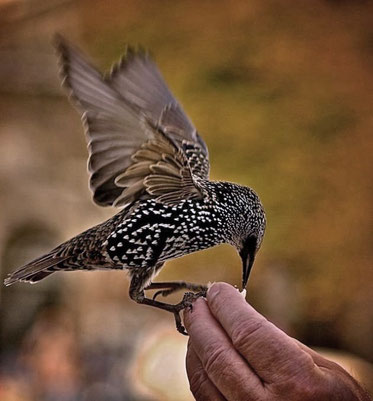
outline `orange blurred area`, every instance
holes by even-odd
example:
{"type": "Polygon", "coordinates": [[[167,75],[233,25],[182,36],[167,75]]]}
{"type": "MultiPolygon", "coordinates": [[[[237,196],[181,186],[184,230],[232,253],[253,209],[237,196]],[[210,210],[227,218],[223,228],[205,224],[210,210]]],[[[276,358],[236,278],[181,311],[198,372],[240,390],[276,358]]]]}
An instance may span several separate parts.
{"type": "MultiPolygon", "coordinates": [[[[268,220],[266,235],[248,286],[247,300],[261,313],[291,335],[310,346],[328,350],[326,355],[347,367],[373,392],[373,288],[372,249],[373,59],[373,4],[367,1],[319,0],[309,2],[279,1],[141,1],[0,0],[0,264],[2,280],[12,270],[80,232],[115,214],[115,210],[96,207],[91,201],[86,170],[87,150],[80,120],[60,86],[56,58],[50,41],[57,31],[84,49],[104,71],[122,55],[126,43],[139,44],[151,50],[170,88],[188,113],[209,147],[212,178],[237,182],[254,188],[263,201],[268,220]]],[[[173,316],[133,303],[128,296],[128,282],[125,272],[92,272],[56,273],[37,285],[17,284],[7,288],[0,286],[0,401],[56,401],[191,400],[184,365],[186,340],[174,330],[173,316]]],[[[195,282],[222,281],[240,284],[240,261],[232,247],[224,245],[167,263],[157,280],[183,280],[195,282]]]]}

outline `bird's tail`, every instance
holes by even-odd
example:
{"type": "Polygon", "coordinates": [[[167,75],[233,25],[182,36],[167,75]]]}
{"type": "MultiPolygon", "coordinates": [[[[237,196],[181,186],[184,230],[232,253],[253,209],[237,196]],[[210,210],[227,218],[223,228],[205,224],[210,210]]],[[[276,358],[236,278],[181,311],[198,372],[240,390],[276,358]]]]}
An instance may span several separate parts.
{"type": "Polygon", "coordinates": [[[111,260],[107,260],[103,245],[106,239],[109,235],[123,219],[123,212],[114,216],[110,219],[81,233],[56,247],[48,253],[30,262],[9,274],[3,283],[7,286],[11,285],[19,281],[33,283],[37,282],[56,271],[67,270],[84,270],[107,269],[122,269],[123,265],[114,265],[111,260]]]}
{"type": "Polygon", "coordinates": [[[7,286],[11,285],[19,281],[23,282],[27,282],[34,283],[40,280],[53,273],[56,268],[70,256],[58,256],[55,251],[51,251],[51,252],[30,262],[11,273],[8,276],[4,281],[4,284],[7,286]]]}

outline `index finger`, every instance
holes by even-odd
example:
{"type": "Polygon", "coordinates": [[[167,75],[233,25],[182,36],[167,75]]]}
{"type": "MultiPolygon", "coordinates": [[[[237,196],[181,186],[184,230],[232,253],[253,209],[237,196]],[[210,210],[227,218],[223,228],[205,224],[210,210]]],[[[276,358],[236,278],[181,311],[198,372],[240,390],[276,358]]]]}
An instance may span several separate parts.
{"type": "Polygon", "coordinates": [[[298,374],[303,376],[307,371],[311,372],[315,367],[312,357],[298,346],[292,338],[268,321],[246,302],[240,293],[233,287],[225,283],[215,283],[208,289],[207,296],[208,305],[211,312],[220,323],[231,340],[233,345],[246,360],[258,376],[266,383],[270,383],[280,380],[285,380],[298,374]]]}
{"type": "Polygon", "coordinates": [[[230,400],[258,400],[263,398],[264,389],[259,379],[247,364],[243,357],[233,347],[229,339],[223,329],[215,319],[208,308],[206,300],[199,298],[193,304],[193,310],[184,310],[184,323],[190,337],[190,342],[204,369],[211,381],[221,393],[226,398],[230,400]]]}

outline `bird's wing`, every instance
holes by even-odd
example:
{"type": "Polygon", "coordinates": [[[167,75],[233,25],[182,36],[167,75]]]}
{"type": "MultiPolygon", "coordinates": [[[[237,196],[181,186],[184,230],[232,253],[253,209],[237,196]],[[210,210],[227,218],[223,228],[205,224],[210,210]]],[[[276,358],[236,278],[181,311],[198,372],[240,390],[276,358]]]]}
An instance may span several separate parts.
{"type": "MultiPolygon", "coordinates": [[[[208,157],[208,153],[206,145],[202,139],[194,129],[196,137],[191,139],[187,138],[179,141],[180,145],[184,152],[189,162],[193,175],[203,179],[208,179],[210,166],[208,157]]],[[[183,133],[185,130],[185,116],[179,104],[175,102],[168,104],[162,111],[159,121],[159,126],[162,127],[163,132],[173,138],[182,138],[183,133]]]]}
{"type": "Polygon", "coordinates": [[[182,200],[189,199],[203,199],[203,191],[198,184],[198,178],[195,178],[190,167],[188,159],[182,148],[176,143],[158,127],[154,127],[148,124],[147,129],[153,132],[152,138],[143,143],[140,149],[136,151],[132,157],[132,163],[126,170],[115,179],[115,184],[119,187],[124,188],[122,194],[115,200],[114,205],[119,206],[130,204],[134,201],[142,197],[151,197],[160,202],[172,205],[182,200]]]}
{"type": "MultiPolygon", "coordinates": [[[[159,163],[172,165],[173,169],[180,168],[179,177],[183,195],[188,187],[192,197],[196,195],[189,183],[196,183],[193,177],[208,178],[208,156],[207,147],[168,89],[154,63],[145,52],[129,50],[126,56],[113,69],[110,75],[106,78],[89,63],[79,50],[69,44],[59,35],[56,39],[56,47],[59,54],[64,85],[69,88],[72,97],[81,111],[86,130],[89,153],[90,188],[93,192],[93,198],[96,203],[104,206],[108,205],[123,206],[129,198],[142,196],[145,190],[149,196],[161,197],[159,185],[167,184],[161,180],[154,188],[152,178],[143,175],[143,191],[136,191],[126,173],[138,165],[139,154],[150,147],[155,164],[159,163]]],[[[176,191],[175,187],[165,185],[169,192],[176,191]]],[[[172,177],[172,168],[166,172],[172,177]]],[[[149,169],[149,174],[159,178],[159,174],[151,174],[149,169]]],[[[161,175],[166,176],[164,168],[161,175]]],[[[138,179],[137,188],[141,187],[138,179]]]]}
{"type": "Polygon", "coordinates": [[[208,148],[194,126],[172,94],[165,83],[163,78],[149,54],[141,50],[136,52],[131,48],[127,48],[127,53],[118,63],[114,65],[109,75],[106,79],[115,90],[125,99],[131,104],[136,105],[152,122],[158,122],[164,133],[168,134],[178,145],[187,150],[186,155],[190,162],[190,166],[194,175],[207,180],[209,173],[208,148]]]}

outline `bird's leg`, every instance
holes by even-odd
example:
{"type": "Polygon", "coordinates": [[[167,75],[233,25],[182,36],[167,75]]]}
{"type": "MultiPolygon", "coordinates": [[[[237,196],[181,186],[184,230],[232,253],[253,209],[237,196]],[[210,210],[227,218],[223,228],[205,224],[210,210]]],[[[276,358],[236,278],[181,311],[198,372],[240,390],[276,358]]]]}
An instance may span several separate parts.
{"type": "Polygon", "coordinates": [[[139,276],[133,275],[131,282],[129,292],[130,297],[138,303],[151,306],[171,312],[174,315],[177,329],[181,334],[188,335],[181,321],[180,312],[184,309],[188,307],[192,308],[192,301],[197,298],[205,295],[205,291],[201,291],[199,294],[189,293],[185,294],[182,301],[175,305],[161,302],[151,299],[145,297],[144,289],[142,289],[142,282],[143,282],[139,276]]]}
{"type": "Polygon", "coordinates": [[[161,289],[153,295],[153,300],[155,300],[157,296],[161,295],[165,297],[173,293],[182,289],[186,289],[195,292],[207,292],[207,286],[187,282],[183,281],[178,281],[174,282],[160,282],[150,283],[144,290],[161,289]]]}

